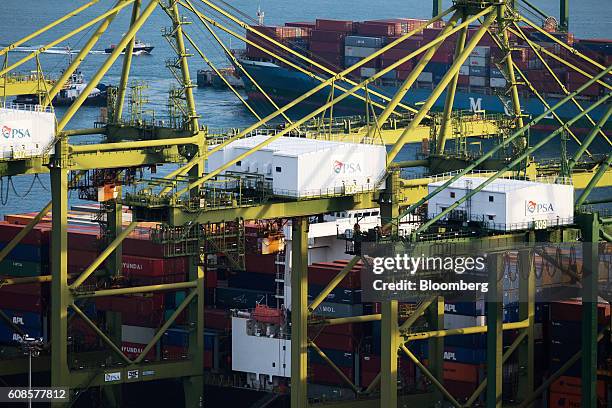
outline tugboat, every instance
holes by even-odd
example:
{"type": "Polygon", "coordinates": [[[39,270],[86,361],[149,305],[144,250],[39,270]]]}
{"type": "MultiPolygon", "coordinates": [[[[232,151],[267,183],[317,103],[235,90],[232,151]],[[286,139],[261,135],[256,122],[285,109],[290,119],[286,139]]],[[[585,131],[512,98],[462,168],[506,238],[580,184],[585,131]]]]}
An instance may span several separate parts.
{"type": "MultiPolygon", "coordinates": [[[[139,55],[150,54],[151,52],[154,48],[150,43],[145,43],[140,40],[136,39],[135,42],[133,50],[133,54],[135,55],[139,55]]],[[[113,52],[116,48],[116,44],[112,44],[110,47],[105,49],[105,53],[109,54],[113,52]]],[[[123,55],[125,52],[125,48],[122,52],[123,55]]]]}
{"type": "MultiPolygon", "coordinates": [[[[55,106],[63,106],[70,105],[84,90],[88,83],[84,79],[84,75],[80,72],[73,73],[65,85],[55,97],[51,103],[55,106]]],[[[86,105],[105,106],[107,102],[107,86],[103,84],[99,84],[96,88],[93,88],[84,103],[86,105]]],[[[26,95],[19,95],[14,101],[14,103],[21,104],[36,104],[40,103],[38,94],[28,94],[26,95]]]]}

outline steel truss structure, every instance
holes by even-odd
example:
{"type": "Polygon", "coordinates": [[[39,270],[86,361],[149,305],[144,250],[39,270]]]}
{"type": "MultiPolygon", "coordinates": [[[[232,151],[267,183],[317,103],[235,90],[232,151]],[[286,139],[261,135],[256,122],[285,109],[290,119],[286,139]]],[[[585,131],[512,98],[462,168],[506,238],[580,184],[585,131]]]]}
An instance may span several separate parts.
{"type": "MultiPolygon", "coordinates": [[[[559,175],[560,166],[541,166],[528,162],[533,153],[565,131],[581,146],[569,161],[577,187],[585,188],[575,204],[579,214],[573,227],[523,231],[480,238],[481,245],[505,248],[512,243],[540,241],[561,242],[577,230],[585,242],[610,241],[612,219],[584,206],[610,200],[587,200],[594,187],[612,184],[610,172],[611,152],[602,160],[582,160],[597,136],[609,142],[604,129],[612,110],[609,80],[612,68],[602,66],[576,50],[569,50],[599,73],[594,76],[531,42],[522,32],[521,24],[529,25],[563,47],[567,46],[518,13],[513,1],[455,0],[451,8],[441,11],[441,0],[434,0],[434,16],[425,26],[450,17],[440,36],[358,84],[347,75],[421,31],[416,28],[342,72],[335,72],[292,50],[239,19],[210,0],[118,0],[112,8],[0,71],[3,80],[16,68],[51,47],[98,23],[96,30],[61,77],[44,94],[40,105],[47,106],[97,43],[121,10],[132,9],[129,29],[77,99],[58,121],[53,154],[0,162],[0,175],[51,173],[52,200],[0,253],[2,261],[45,215],[52,211],[51,275],[31,278],[7,278],[2,281],[3,286],[45,281],[51,285],[51,344],[48,356],[41,359],[37,370],[51,370],[51,386],[68,386],[74,390],[102,387],[106,406],[121,406],[121,383],[182,377],[187,407],[203,406],[204,261],[206,253],[194,251],[187,282],[94,290],[84,286],[93,273],[101,270],[109,277],[121,276],[122,242],[143,221],[161,221],[168,229],[252,219],[292,219],[293,247],[291,287],[293,292],[291,408],[309,407],[307,389],[307,348],[313,348],[358,395],[356,400],[335,405],[357,407],[431,406],[444,398],[455,407],[471,406],[484,391],[487,407],[501,407],[502,366],[512,353],[518,352],[523,369],[520,382],[520,407],[526,407],[577,359],[582,358],[582,407],[596,408],[596,346],[603,336],[597,332],[596,303],[583,304],[582,350],[534,391],[533,365],[534,355],[535,278],[532,253],[524,251],[519,254],[525,274],[521,274],[520,291],[530,301],[520,304],[520,321],[502,324],[502,303],[487,304],[487,326],[443,330],[444,302],[440,296],[419,303],[407,320],[398,325],[398,301],[383,302],[380,314],[324,320],[324,326],[381,320],[381,373],[365,391],[350,382],[308,335],[308,325],[322,323],[311,319],[313,311],[361,259],[357,254],[315,299],[308,305],[308,215],[380,207],[384,227],[398,240],[400,219],[416,211],[457,179],[480,169],[488,180],[420,227],[408,239],[418,242],[429,227],[497,178],[526,172],[530,178],[542,174],[559,175]],[[381,112],[364,135],[370,139],[395,117],[410,117],[390,148],[384,190],[353,192],[295,200],[275,196],[264,202],[238,201],[222,204],[208,203],[201,193],[231,166],[280,137],[288,136],[347,97],[361,98],[362,89],[386,102],[369,102],[381,112]],[[318,86],[288,104],[280,107],[263,91],[275,112],[262,118],[249,106],[257,122],[212,146],[197,113],[188,63],[187,41],[206,62],[210,61],[187,31],[183,9],[222,43],[214,29],[221,30],[250,44],[320,81],[318,86]],[[462,160],[444,150],[454,124],[453,104],[460,66],[486,33],[492,34],[506,54],[501,62],[507,82],[512,126],[503,141],[476,159],[462,160]],[[155,127],[144,132],[138,125],[121,123],[136,34],[157,8],[167,13],[171,27],[163,31],[178,55],[173,65],[180,86],[177,94],[186,102],[181,127],[155,127]],[[107,246],[80,276],[69,276],[67,230],[68,192],[83,173],[96,169],[123,169],[163,163],[181,163],[180,167],[156,183],[141,182],[139,191],[106,203],[107,246]],[[98,297],[161,292],[188,291],[184,299],[137,358],[128,358],[120,349],[121,314],[107,311],[105,329],[98,327],[83,310],[81,301],[98,297]],[[560,86],[566,96],[535,118],[525,118],[521,112],[518,88],[523,85],[544,102],[537,89],[513,63],[509,32],[526,41],[547,68],[544,53],[587,77],[585,84],[571,92],[560,86]],[[443,340],[445,336],[487,332],[487,378],[465,405],[458,403],[444,387],[442,372],[443,340]],[[124,49],[125,56],[112,115],[115,120],[95,129],[66,130],[66,126],[124,49]],[[421,107],[410,107],[401,102],[440,45],[453,34],[458,35],[453,65],[421,107]],[[91,368],[74,369],[67,342],[70,313],[82,318],[113,352],[112,356],[91,353],[79,357],[80,361],[93,361],[91,368]],[[146,356],[183,311],[187,311],[191,331],[187,361],[147,361],[146,356]],[[264,142],[207,174],[204,165],[210,154],[257,131],[279,116],[286,120],[285,126],[264,142]],[[398,353],[405,353],[434,385],[430,393],[397,397],[398,353]],[[432,153],[423,160],[404,162],[393,161],[412,134],[424,126],[431,129],[437,139],[432,153]],[[418,64],[391,99],[367,87],[379,78],[404,62],[418,58],[418,64]],[[329,75],[327,79],[243,37],[219,21],[229,21],[329,75]],[[286,111],[322,89],[334,89],[327,103],[299,120],[289,120],[286,111]],[[401,180],[399,168],[426,165],[433,175],[452,170],[443,185],[428,194],[427,185],[431,179],[401,180]],[[561,126],[530,147],[527,141],[528,130],[552,113],[561,126]],[[413,339],[429,339],[430,358],[427,368],[406,346],[413,339]],[[576,97],[595,82],[604,86],[607,93],[585,108],[576,97]],[[568,102],[578,106],[581,113],[565,123],[554,112],[568,102]],[[70,143],[70,139],[89,134],[103,134],[105,143],[81,145],[70,143]],[[585,118],[592,126],[583,141],[570,132],[573,124],[585,118]],[[522,331],[509,349],[502,353],[502,332],[513,329],[522,331]],[[443,92],[447,92],[444,111],[434,122],[430,109],[443,92]],[[423,314],[428,317],[430,332],[411,332],[411,326],[423,314]],[[518,146],[517,154],[505,161],[494,160],[496,153],[509,146],[518,146]],[[130,205],[135,220],[124,229],[121,216],[122,205],[130,205]],[[589,115],[597,106],[607,106],[606,114],[596,123],[589,115]],[[469,25],[481,21],[482,25],[469,40],[466,35],[469,25]],[[120,377],[108,385],[104,373],[121,372],[120,377]],[[133,370],[151,375],[127,376],[133,370]]],[[[585,298],[596,298],[598,267],[597,245],[586,255],[582,283],[585,298]]],[[[99,2],[92,1],[0,51],[1,56],[99,2]]],[[[0,374],[24,372],[22,360],[0,361],[0,374]]],[[[503,292],[498,276],[490,276],[492,291],[503,292]]],[[[500,271],[501,256],[492,256],[492,269],[500,271]]],[[[567,26],[567,7],[562,7],[562,24],[567,26]]]]}

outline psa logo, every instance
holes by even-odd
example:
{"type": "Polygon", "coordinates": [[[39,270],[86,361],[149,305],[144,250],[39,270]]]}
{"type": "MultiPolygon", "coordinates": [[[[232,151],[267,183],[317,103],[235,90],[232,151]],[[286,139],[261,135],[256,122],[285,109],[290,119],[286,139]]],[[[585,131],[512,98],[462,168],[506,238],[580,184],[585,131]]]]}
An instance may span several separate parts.
{"type": "Polygon", "coordinates": [[[360,172],[361,172],[361,168],[359,164],[358,163],[350,162],[346,163],[336,160],[334,160],[333,165],[333,169],[336,174],[354,174],[360,172]]]}
{"type": "Polygon", "coordinates": [[[538,203],[534,201],[530,200],[525,202],[526,214],[541,214],[554,212],[554,208],[552,203],[538,203]]]}
{"type": "Polygon", "coordinates": [[[27,138],[31,137],[30,132],[28,129],[24,128],[12,128],[8,126],[4,125],[3,125],[1,130],[2,136],[6,139],[16,139],[27,138]]]}

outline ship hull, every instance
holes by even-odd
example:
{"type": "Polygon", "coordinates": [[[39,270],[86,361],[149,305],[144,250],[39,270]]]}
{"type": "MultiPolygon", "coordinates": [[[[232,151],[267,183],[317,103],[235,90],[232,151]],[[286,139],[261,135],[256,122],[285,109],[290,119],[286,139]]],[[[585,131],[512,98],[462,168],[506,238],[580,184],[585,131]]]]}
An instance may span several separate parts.
{"type": "MultiPolygon", "coordinates": [[[[275,101],[280,106],[292,101],[317,86],[321,82],[300,72],[270,64],[253,64],[246,61],[242,64],[248,72],[275,101]]],[[[457,90],[453,106],[454,110],[471,111],[484,111],[489,114],[510,114],[502,101],[497,95],[457,90]]],[[[334,112],[341,114],[362,114],[366,112],[364,101],[355,97],[349,97],[334,106],[334,112]]],[[[298,105],[298,109],[293,110],[294,114],[309,112],[326,103],[329,97],[329,87],[317,93],[298,105]]],[[[522,113],[533,118],[543,113],[547,109],[537,98],[521,98],[522,113]]],[[[245,89],[250,101],[257,102],[253,105],[261,110],[272,110],[265,98],[249,81],[245,79],[245,89]]],[[[431,88],[416,88],[410,90],[404,98],[402,102],[411,106],[416,106],[427,99],[431,93],[431,88]]],[[[581,113],[574,104],[568,103],[560,107],[555,111],[564,122],[581,113]]],[[[398,88],[399,84],[377,85],[375,89],[390,97],[394,95],[398,88]]],[[[591,113],[592,120],[598,121],[609,105],[605,104],[594,109],[591,113]]],[[[559,124],[550,116],[539,123],[540,128],[553,127],[559,124]]],[[[443,109],[446,95],[445,91],[435,103],[432,109],[438,111],[443,109]]],[[[558,102],[562,96],[547,96],[546,101],[551,107],[558,102]]],[[[576,123],[576,127],[585,129],[591,126],[586,119],[576,123]]],[[[581,105],[586,109],[592,102],[588,100],[581,100],[581,105]]],[[[384,102],[370,94],[370,99],[377,102],[384,102]]],[[[606,129],[612,129],[612,121],[608,120],[606,129]]],[[[348,84],[343,84],[347,89],[353,87],[348,84]]],[[[341,95],[338,90],[336,95],[341,95]]]]}

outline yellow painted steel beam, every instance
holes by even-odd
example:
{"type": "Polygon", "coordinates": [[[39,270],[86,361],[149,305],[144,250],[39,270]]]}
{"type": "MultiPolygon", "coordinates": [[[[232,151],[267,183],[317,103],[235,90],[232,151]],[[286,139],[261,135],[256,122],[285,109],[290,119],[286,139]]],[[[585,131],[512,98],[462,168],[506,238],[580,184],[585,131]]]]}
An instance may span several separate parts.
{"type": "Polygon", "coordinates": [[[18,47],[41,34],[44,33],[58,25],[71,18],[99,2],[99,0],[92,0],[73,10],[58,19],[38,30],[26,36],[4,48],[0,52],[0,56],[1,56],[14,49],[18,47]]]}
{"type": "Polygon", "coordinates": [[[90,144],[77,145],[73,144],[69,145],[69,150],[72,156],[77,156],[80,154],[116,151],[122,151],[134,149],[143,149],[147,148],[169,146],[191,144],[195,144],[200,140],[200,136],[191,136],[191,137],[164,139],[148,140],[110,143],[90,144]]]}
{"type": "Polygon", "coordinates": [[[33,79],[28,79],[28,76],[7,76],[5,82],[4,78],[0,80],[0,93],[3,97],[36,94],[43,93],[47,86],[52,87],[55,81],[53,80],[39,78],[33,79]]]}
{"type": "Polygon", "coordinates": [[[176,209],[171,212],[169,220],[170,225],[183,225],[189,222],[208,223],[222,222],[230,219],[241,218],[247,220],[300,217],[315,214],[326,213],[356,209],[376,208],[379,206],[374,193],[360,193],[355,195],[332,198],[325,198],[274,203],[269,203],[261,205],[218,209],[213,209],[197,213],[192,213],[176,209]]]}
{"type": "Polygon", "coordinates": [[[55,46],[97,23],[98,22],[119,11],[131,3],[134,0],[126,0],[126,2],[112,8],[104,13],[80,26],[74,30],[47,44],[41,47],[15,63],[5,68],[0,71],[0,77],[36,57],[50,48],[55,46]]]}
{"type": "Polygon", "coordinates": [[[0,289],[5,286],[25,284],[38,283],[46,283],[51,282],[53,276],[49,275],[41,275],[43,276],[25,277],[17,277],[13,278],[7,277],[0,279],[0,289]]]}
{"type": "Polygon", "coordinates": [[[432,296],[419,304],[418,306],[408,318],[399,328],[398,331],[401,333],[408,330],[416,320],[424,314],[427,309],[438,296],[432,296]]]}
{"type": "Polygon", "coordinates": [[[81,298],[90,298],[125,295],[134,294],[149,293],[169,291],[177,291],[177,290],[193,288],[197,286],[197,282],[190,281],[186,282],[182,282],[165,284],[141,286],[121,288],[100,290],[89,292],[85,291],[81,292],[75,292],[72,297],[76,299],[81,298]]]}
{"type": "MultiPolygon", "coordinates": [[[[433,91],[414,118],[410,125],[404,129],[398,141],[387,154],[388,162],[392,161],[403,147],[406,142],[407,136],[417,127],[451,81],[453,77],[470,54],[477,45],[486,32],[486,30],[494,21],[496,17],[495,13],[491,12],[492,6],[482,11],[489,13],[484,23],[473,36],[465,47],[460,56],[454,61],[452,65],[433,91]]],[[[482,13],[475,16],[479,18],[482,13]]],[[[461,24],[456,27],[462,27],[461,24]]]]}
{"type": "Polygon", "coordinates": [[[333,325],[339,325],[355,323],[361,323],[373,321],[377,321],[381,320],[381,314],[370,314],[372,315],[353,316],[349,317],[326,319],[321,321],[317,321],[313,324],[319,324],[332,326],[333,325]]]}
{"type": "MultiPolygon", "coordinates": [[[[133,37],[126,47],[124,55],[123,64],[119,85],[117,89],[116,104],[114,108],[114,113],[113,117],[120,121],[122,117],[123,112],[125,95],[132,63],[133,51],[137,37],[133,37]]],[[[135,0],[130,21],[130,25],[134,24],[140,11],[141,4],[141,0],[135,0]]]]}
{"type": "MultiPolygon", "coordinates": [[[[403,337],[409,341],[422,340],[437,337],[443,337],[457,335],[469,334],[486,333],[487,331],[487,326],[474,326],[470,327],[460,328],[454,329],[440,330],[425,332],[404,334],[403,337]]],[[[521,329],[527,327],[530,321],[526,320],[521,322],[504,323],[502,327],[503,330],[510,330],[521,329]]]]}
{"type": "MultiPolygon", "coordinates": [[[[497,21],[499,27],[502,27],[501,32],[502,50],[506,51],[505,59],[505,70],[509,80],[513,111],[517,127],[522,128],[524,124],[522,111],[519,98],[518,87],[514,70],[515,66],[514,65],[508,37],[508,33],[503,27],[506,25],[506,12],[508,9],[505,3],[501,2],[497,7],[498,16],[497,21]]],[[[523,136],[520,140],[524,148],[527,144],[527,138],[523,136]]]]}

